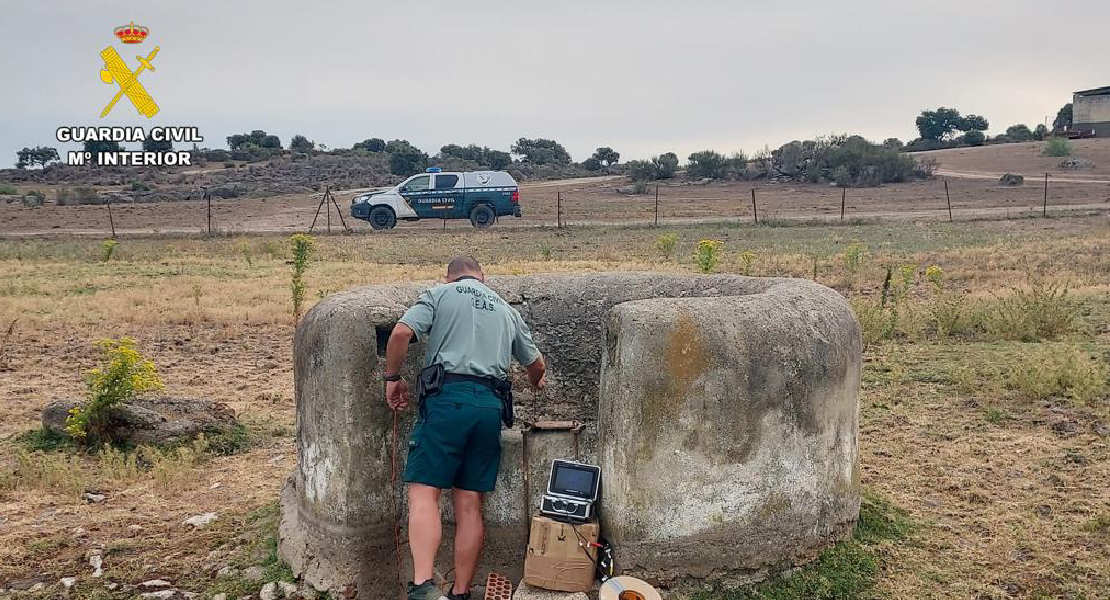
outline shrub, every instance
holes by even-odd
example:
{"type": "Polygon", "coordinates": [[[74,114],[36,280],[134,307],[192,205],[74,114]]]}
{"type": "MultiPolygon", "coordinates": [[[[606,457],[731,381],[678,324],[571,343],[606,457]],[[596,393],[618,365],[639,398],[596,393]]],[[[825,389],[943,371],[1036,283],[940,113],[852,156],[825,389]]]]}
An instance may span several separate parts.
{"type": "Polygon", "coordinates": [[[0,195],[17,195],[18,191],[16,187],[10,184],[0,184],[0,195]]]}
{"type": "Polygon", "coordinates": [[[988,330],[996,336],[1005,339],[1029,341],[1054,340],[1072,331],[1079,320],[1081,309],[1081,303],[1069,295],[1067,286],[1034,281],[1028,290],[1018,289],[1008,296],[998,298],[994,304],[994,310],[988,313],[988,330]]]}
{"type": "Polygon", "coordinates": [[[1110,369],[1096,357],[1074,346],[1065,344],[1051,344],[1024,352],[1009,370],[1006,386],[1016,391],[1023,397],[1030,400],[1042,400],[1054,397],[1066,398],[1081,404],[1090,404],[1105,397],[1108,390],[1107,381],[1110,376],[1110,369]]]}
{"type": "Polygon", "coordinates": [[[294,320],[298,320],[301,314],[305,291],[306,287],[303,278],[314,243],[314,238],[305,234],[294,234],[290,239],[293,256],[293,264],[291,285],[294,320]]]}
{"type": "Polygon", "coordinates": [[[30,191],[23,195],[22,201],[23,205],[30,208],[39,207],[43,205],[46,195],[39,191],[30,191]]]}
{"type": "Polygon", "coordinates": [[[658,177],[656,166],[652,161],[634,160],[626,163],[626,173],[636,182],[646,182],[656,180],[658,177]]]}
{"type": "Polygon", "coordinates": [[[101,252],[100,257],[102,262],[108,262],[111,258],[118,244],[117,240],[109,239],[103,241],[100,247],[101,252]]]}
{"type": "Polygon", "coordinates": [[[964,142],[971,146],[981,146],[985,144],[986,138],[985,134],[981,131],[977,130],[973,130],[967,132],[963,137],[964,142]]]}
{"type": "Polygon", "coordinates": [[[1066,138],[1053,138],[1048,140],[1048,141],[1043,152],[1045,156],[1054,157],[1063,157],[1070,156],[1072,150],[1071,145],[1066,138]]]}
{"type": "Polygon", "coordinates": [[[715,240],[707,240],[700,240],[694,253],[694,262],[699,271],[703,273],[709,273],[714,270],[719,261],[719,255],[722,242],[715,240]]]}
{"type": "Polygon", "coordinates": [[[1027,125],[1021,124],[1016,124],[1007,128],[1005,135],[1011,140],[1015,142],[1024,142],[1034,140],[1034,133],[1027,125]]]}
{"type": "Polygon", "coordinates": [[[678,235],[672,232],[668,232],[660,235],[657,240],[656,246],[665,257],[670,258],[672,257],[678,240],[678,235]]]}
{"type": "Polygon", "coordinates": [[[679,160],[676,154],[672,152],[666,152],[657,157],[652,158],[652,163],[655,165],[656,177],[660,179],[668,179],[674,176],[677,170],[679,164],[679,160]]]}
{"type": "Polygon", "coordinates": [[[756,257],[756,253],[746,250],[740,254],[741,268],[741,274],[746,275],[750,275],[754,261],[756,257]]]}
{"type": "Polygon", "coordinates": [[[845,249],[843,256],[843,260],[847,271],[853,275],[858,272],[864,261],[867,255],[867,246],[858,241],[852,241],[845,249]]]}
{"type": "Polygon", "coordinates": [[[88,371],[88,397],[86,403],[71,410],[65,426],[66,432],[76,440],[89,445],[98,446],[103,443],[111,443],[109,431],[109,414],[112,407],[145,392],[160,389],[162,385],[152,362],[148,360],[135,349],[135,341],[129,338],[100,340],[96,343],[102,352],[103,365],[88,371]]]}
{"type": "Polygon", "coordinates": [[[711,150],[705,150],[690,154],[688,158],[687,177],[691,179],[712,178],[719,178],[724,176],[727,158],[721,153],[711,150]]]}

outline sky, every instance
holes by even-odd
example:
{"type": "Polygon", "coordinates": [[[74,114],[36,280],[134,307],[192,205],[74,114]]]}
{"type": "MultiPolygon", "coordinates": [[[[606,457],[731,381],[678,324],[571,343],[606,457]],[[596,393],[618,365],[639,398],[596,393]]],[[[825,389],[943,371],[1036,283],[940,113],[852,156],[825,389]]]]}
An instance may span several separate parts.
{"type": "Polygon", "coordinates": [[[687,0],[423,1],[419,2],[239,0],[142,1],[0,0],[4,33],[0,38],[0,167],[8,167],[21,147],[43,145],[72,149],[54,138],[58,126],[198,126],[208,148],[226,148],[225,136],[261,128],[287,143],[297,133],[336,149],[370,137],[406,139],[431,154],[446,143],[475,143],[505,150],[520,136],[557,139],[580,162],[600,146],[614,147],[626,161],[674,150],[681,158],[701,149],[748,152],[829,133],[856,133],[874,140],[915,138],[914,118],[924,109],[946,106],[988,117],[993,135],[1016,123],[1049,123],[1073,91],[1110,85],[1110,45],[1103,26],[1110,21],[1110,3],[1105,0],[873,0],[768,2],[687,0]],[[154,68],[138,78],[161,108],[152,119],[141,116],[125,98],[103,120],[99,116],[119,87],[100,81],[101,49],[114,45],[132,70],[157,45],[154,68]],[[145,43],[126,46],[113,36],[113,28],[133,21],[151,30],[145,43]]]}

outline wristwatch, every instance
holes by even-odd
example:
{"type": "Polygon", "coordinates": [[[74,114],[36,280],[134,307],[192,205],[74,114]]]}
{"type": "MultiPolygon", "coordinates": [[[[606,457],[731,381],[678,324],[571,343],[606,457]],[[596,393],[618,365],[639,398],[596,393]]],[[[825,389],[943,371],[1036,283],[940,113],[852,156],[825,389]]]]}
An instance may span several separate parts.
{"type": "Polygon", "coordinates": [[[387,373],[383,375],[383,379],[388,382],[393,382],[401,380],[402,376],[398,373],[391,374],[387,373]]]}

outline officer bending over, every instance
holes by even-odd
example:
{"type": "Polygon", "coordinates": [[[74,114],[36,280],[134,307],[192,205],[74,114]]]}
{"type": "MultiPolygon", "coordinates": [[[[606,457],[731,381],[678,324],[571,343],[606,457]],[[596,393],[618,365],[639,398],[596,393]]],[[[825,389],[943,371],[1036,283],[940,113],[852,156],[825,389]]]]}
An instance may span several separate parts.
{"type": "Polygon", "coordinates": [[[449,262],[445,282],[424,292],[394,328],[386,348],[386,397],[391,409],[404,410],[409,403],[409,385],[398,375],[412,340],[426,341],[425,366],[417,386],[419,417],[412,434],[404,475],[409,497],[409,539],[414,565],[414,580],[409,585],[408,600],[439,600],[443,597],[433,582],[434,561],[441,541],[440,491],[452,488],[456,527],[454,546],[454,582],[448,600],[469,600],[469,590],[480,556],[484,535],[482,516],[482,495],[494,489],[501,454],[500,427],[503,420],[511,425],[510,354],[526,367],[530,383],[539,390],[545,386],[545,363],[518,311],[485,285],[481,265],[472,257],[460,256],[449,262]]]}

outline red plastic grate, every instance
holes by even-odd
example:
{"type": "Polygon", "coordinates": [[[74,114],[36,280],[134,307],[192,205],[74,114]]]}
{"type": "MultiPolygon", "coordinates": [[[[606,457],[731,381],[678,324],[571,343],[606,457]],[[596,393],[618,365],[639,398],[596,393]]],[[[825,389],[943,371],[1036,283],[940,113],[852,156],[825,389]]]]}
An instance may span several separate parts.
{"type": "Polygon", "coordinates": [[[490,573],[487,579],[484,600],[512,600],[513,587],[511,582],[507,578],[495,573],[490,573]]]}

